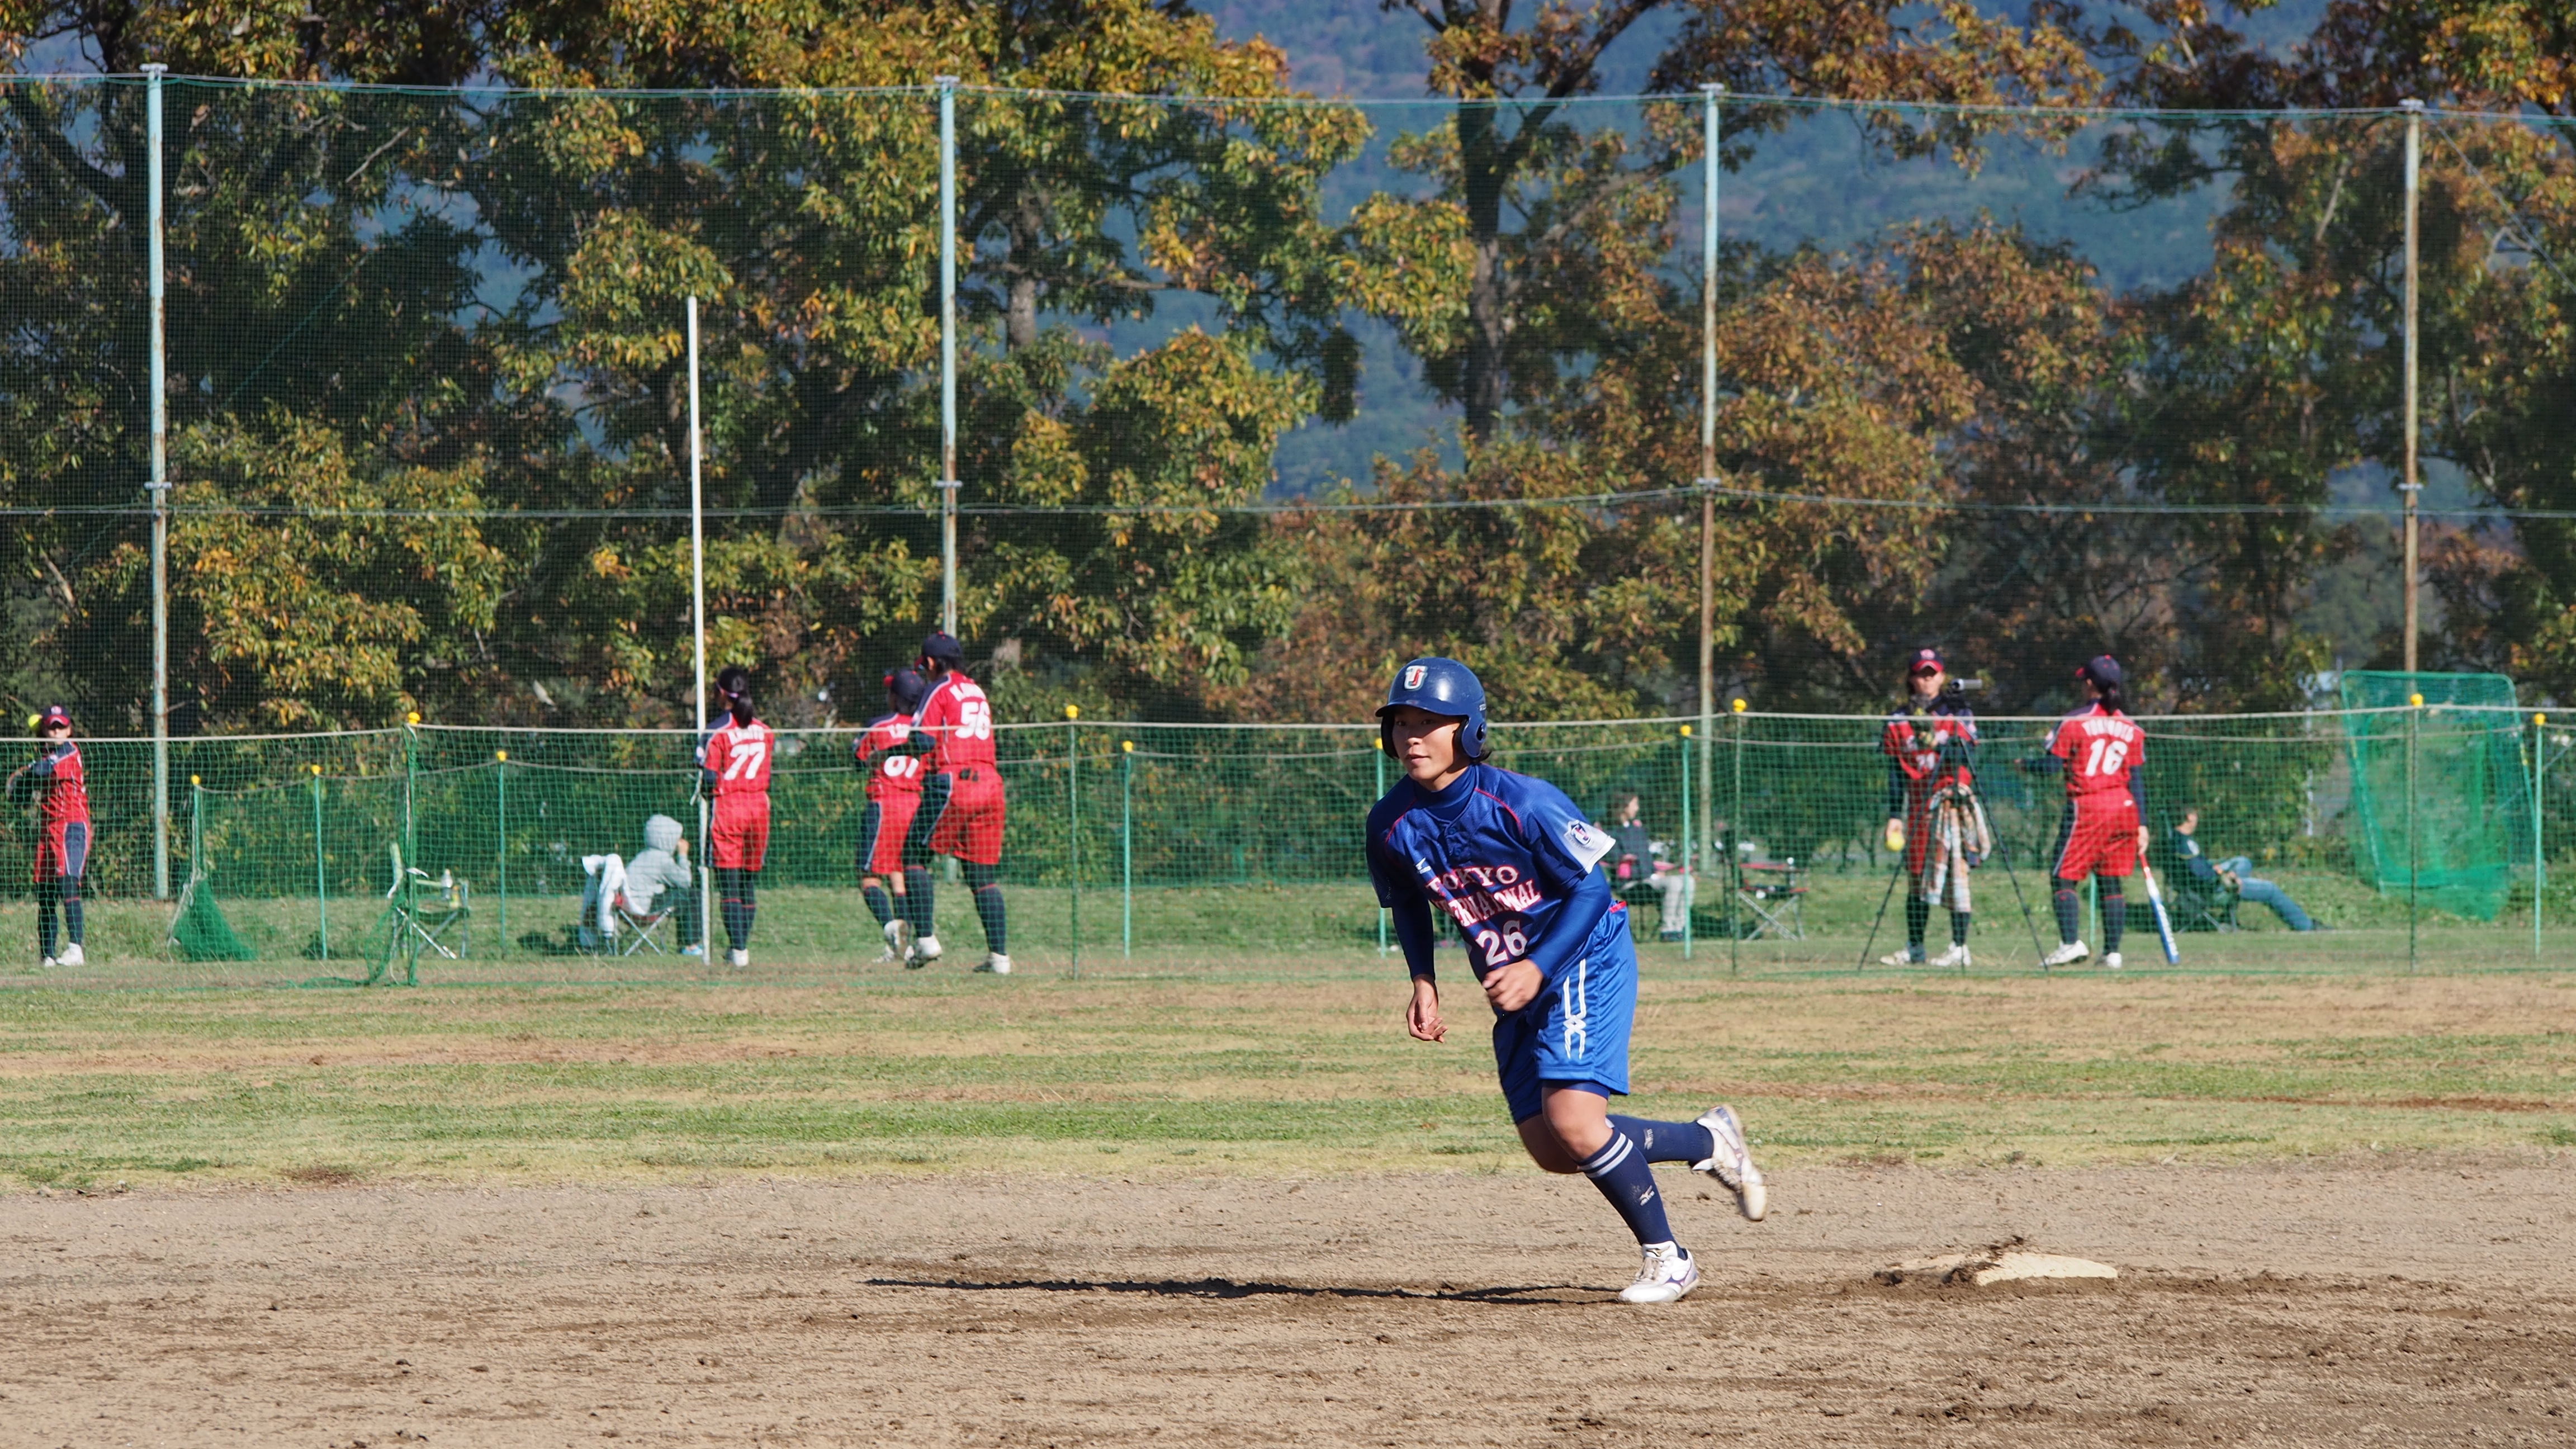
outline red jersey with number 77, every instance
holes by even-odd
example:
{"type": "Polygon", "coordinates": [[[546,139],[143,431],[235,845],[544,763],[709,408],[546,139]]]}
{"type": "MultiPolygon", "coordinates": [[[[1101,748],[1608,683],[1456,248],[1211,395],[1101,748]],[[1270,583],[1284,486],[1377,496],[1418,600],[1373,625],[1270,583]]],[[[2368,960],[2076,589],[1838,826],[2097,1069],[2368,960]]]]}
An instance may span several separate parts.
{"type": "Polygon", "coordinates": [[[728,723],[710,733],[700,755],[701,766],[715,775],[712,793],[719,806],[742,797],[766,797],[770,783],[774,738],[765,724],[756,719],[744,725],[728,723]]]}
{"type": "Polygon", "coordinates": [[[991,706],[983,691],[970,679],[952,670],[930,688],[917,712],[915,727],[934,741],[931,769],[933,773],[953,774],[965,768],[980,766],[998,776],[991,706]]]}
{"type": "Polygon", "coordinates": [[[2132,794],[2132,774],[2143,767],[2144,738],[2142,729],[2124,714],[2106,710],[2098,702],[2086,710],[2063,718],[2057,725],[2048,752],[2064,762],[2068,795],[2079,799],[2116,791],[2132,794]]]}

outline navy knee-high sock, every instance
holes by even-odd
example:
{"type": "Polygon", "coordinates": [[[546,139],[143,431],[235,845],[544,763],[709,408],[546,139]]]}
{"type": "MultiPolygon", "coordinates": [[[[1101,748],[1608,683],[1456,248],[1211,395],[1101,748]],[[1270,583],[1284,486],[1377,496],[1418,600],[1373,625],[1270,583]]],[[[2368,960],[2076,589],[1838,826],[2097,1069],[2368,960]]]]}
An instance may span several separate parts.
{"type": "Polygon", "coordinates": [[[74,946],[83,945],[85,937],[85,912],[83,898],[77,894],[68,894],[64,900],[63,907],[67,937],[70,944],[74,946]]]}
{"type": "Polygon", "coordinates": [[[1966,946],[1970,933],[1970,912],[1953,910],[1950,914],[1951,938],[1953,946],[1966,946]]]}
{"type": "Polygon", "coordinates": [[[931,871],[925,867],[911,866],[905,870],[907,893],[904,899],[904,908],[917,936],[934,936],[934,883],[931,871]]]}
{"type": "Polygon", "coordinates": [[[1918,895],[1909,892],[1906,902],[1907,943],[1910,951],[1920,955],[1923,948],[1931,905],[1918,895]]]}
{"type": "Polygon", "coordinates": [[[1613,1114],[1608,1119],[1615,1130],[1635,1139],[1647,1162],[1699,1162],[1715,1156],[1714,1138],[1710,1130],[1696,1123],[1658,1121],[1613,1114]]]}
{"type": "Polygon", "coordinates": [[[57,920],[56,905],[58,898],[58,889],[50,884],[39,884],[36,892],[38,907],[38,931],[41,957],[51,959],[57,956],[57,920]]]}
{"type": "Polygon", "coordinates": [[[2104,937],[2104,951],[2115,952],[2120,950],[2125,924],[2125,895],[2119,890],[2105,890],[2100,897],[2104,937]]]}
{"type": "Polygon", "coordinates": [[[891,896],[881,884],[867,884],[862,886],[863,899],[875,920],[882,927],[894,919],[894,908],[891,896]]]}
{"type": "Polygon", "coordinates": [[[2052,906],[2062,944],[2071,944],[2079,938],[2080,921],[2078,896],[2075,882],[2058,877],[2053,883],[2052,906]]]}
{"type": "Polygon", "coordinates": [[[997,955],[1007,955],[1007,914],[1002,889],[998,884],[977,887],[973,892],[973,900],[991,952],[997,955]]]}
{"type": "Polygon", "coordinates": [[[1635,1139],[1614,1126],[1611,1141],[1581,1165],[1583,1170],[1623,1219],[1641,1245],[1673,1242],[1664,1204],[1645,1154],[1635,1139]]]}

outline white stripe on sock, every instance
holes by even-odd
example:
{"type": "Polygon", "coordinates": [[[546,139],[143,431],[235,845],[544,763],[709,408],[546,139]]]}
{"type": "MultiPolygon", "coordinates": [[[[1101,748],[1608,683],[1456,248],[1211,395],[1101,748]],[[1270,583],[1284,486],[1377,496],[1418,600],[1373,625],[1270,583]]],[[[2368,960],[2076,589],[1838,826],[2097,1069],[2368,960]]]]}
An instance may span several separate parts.
{"type": "Polygon", "coordinates": [[[1614,1134],[1612,1142],[1581,1167],[1587,1176],[1597,1178],[1619,1166],[1635,1149],[1634,1142],[1624,1134],[1614,1134]]]}

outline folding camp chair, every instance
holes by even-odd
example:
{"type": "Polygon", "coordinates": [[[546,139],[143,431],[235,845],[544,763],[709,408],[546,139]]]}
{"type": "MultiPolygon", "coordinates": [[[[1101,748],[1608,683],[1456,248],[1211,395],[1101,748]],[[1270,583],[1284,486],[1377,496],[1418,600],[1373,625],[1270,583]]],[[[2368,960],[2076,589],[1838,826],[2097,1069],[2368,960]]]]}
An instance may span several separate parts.
{"type": "Polygon", "coordinates": [[[2169,888],[2168,910],[2173,930],[2178,934],[2190,932],[2225,932],[2240,929],[2237,919],[2238,895],[2219,882],[2204,883],[2194,880],[2187,871],[2176,871],[2165,875],[2164,882],[2169,888]]]}
{"type": "Polygon", "coordinates": [[[1743,913],[1739,927],[1745,940],[1757,939],[1765,935],[1784,940],[1805,940],[1803,925],[1803,900],[1808,891],[1804,869],[1793,862],[1747,861],[1738,870],[1734,889],[1743,913]]]}
{"type": "Polygon", "coordinates": [[[607,950],[622,958],[648,951],[655,955],[667,954],[669,949],[659,937],[674,915],[675,906],[666,905],[647,913],[639,913],[628,907],[621,892],[615,908],[621,931],[604,943],[607,950]]]}
{"type": "Polygon", "coordinates": [[[470,947],[471,906],[469,885],[443,870],[436,878],[416,866],[406,867],[399,843],[389,846],[393,879],[387,893],[387,916],[395,944],[414,963],[422,954],[434,954],[448,960],[461,960],[470,947]]]}

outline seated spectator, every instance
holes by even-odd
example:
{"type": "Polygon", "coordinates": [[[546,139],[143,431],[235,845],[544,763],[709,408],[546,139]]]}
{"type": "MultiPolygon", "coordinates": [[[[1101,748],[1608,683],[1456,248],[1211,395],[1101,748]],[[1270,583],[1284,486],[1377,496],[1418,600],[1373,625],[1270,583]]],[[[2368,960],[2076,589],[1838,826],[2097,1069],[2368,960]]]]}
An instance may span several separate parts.
{"type": "Polygon", "coordinates": [[[583,858],[586,880],[580,936],[585,947],[596,949],[599,939],[619,932],[618,906],[637,916],[651,916],[665,891],[677,892],[672,904],[682,955],[702,955],[697,926],[698,900],[695,875],[688,862],[688,847],[680,824],[670,817],[654,814],[643,827],[647,848],[628,861],[613,853],[583,858]]]}
{"type": "Polygon", "coordinates": [[[1659,941],[1677,942],[1683,939],[1683,926],[1695,898],[1695,874],[1684,865],[1670,861],[1668,844],[1652,840],[1642,821],[1640,798],[1631,792],[1614,800],[1613,821],[1605,828],[1615,844],[1603,863],[1622,899],[1630,896],[1632,888],[1651,889],[1657,895],[1659,911],[1659,941]]]}
{"type": "Polygon", "coordinates": [[[2251,876],[2251,858],[2240,856],[2212,863],[2195,838],[2200,813],[2193,807],[2187,807],[2179,820],[2171,828],[2171,853],[2192,879],[2208,889],[2223,889],[2245,900],[2269,906],[2290,930],[2304,932],[2320,928],[2280,885],[2251,876]]]}

